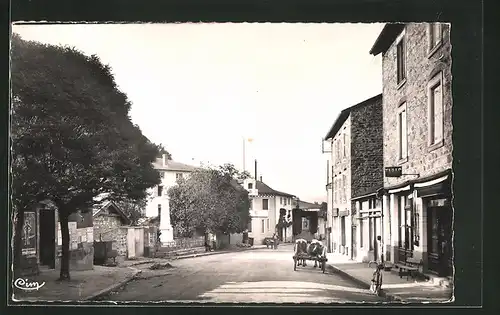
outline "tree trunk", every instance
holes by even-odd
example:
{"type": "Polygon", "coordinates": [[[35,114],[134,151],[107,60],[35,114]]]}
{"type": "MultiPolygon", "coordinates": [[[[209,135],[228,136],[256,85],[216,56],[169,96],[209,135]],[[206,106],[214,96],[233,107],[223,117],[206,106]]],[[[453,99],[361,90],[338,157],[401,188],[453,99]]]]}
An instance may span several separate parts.
{"type": "Polygon", "coordinates": [[[69,263],[69,229],[68,224],[69,212],[63,209],[59,208],[59,217],[61,229],[62,241],[62,254],[60,268],[60,276],[59,280],[70,280],[69,263]]]}
{"type": "Polygon", "coordinates": [[[16,214],[15,230],[13,246],[14,246],[14,254],[13,261],[15,278],[20,277],[22,269],[21,263],[22,253],[22,232],[24,224],[24,209],[17,209],[16,214]]]}

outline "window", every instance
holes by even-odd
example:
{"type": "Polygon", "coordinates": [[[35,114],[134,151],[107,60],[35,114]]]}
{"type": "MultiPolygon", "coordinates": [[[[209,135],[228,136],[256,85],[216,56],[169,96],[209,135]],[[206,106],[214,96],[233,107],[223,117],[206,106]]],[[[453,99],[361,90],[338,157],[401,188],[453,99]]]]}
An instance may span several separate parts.
{"type": "Polygon", "coordinates": [[[280,197],[280,205],[284,204],[283,203],[283,197],[280,197]]]}
{"type": "Polygon", "coordinates": [[[253,208],[253,199],[250,199],[249,202],[249,210],[252,210],[253,208]]]}
{"type": "Polygon", "coordinates": [[[373,213],[371,212],[369,212],[369,246],[369,250],[373,250],[374,244],[374,238],[375,240],[374,233],[374,218],[372,217],[373,213]]]}
{"type": "Polygon", "coordinates": [[[253,189],[253,183],[248,183],[248,189],[253,189]]]}
{"type": "Polygon", "coordinates": [[[437,47],[439,47],[442,41],[442,28],[440,23],[430,23],[428,26],[428,32],[429,48],[428,50],[431,55],[434,51],[435,51],[437,47]]]}
{"type": "Polygon", "coordinates": [[[263,218],[261,221],[261,229],[262,233],[265,233],[265,221],[263,218]]]}
{"type": "Polygon", "coordinates": [[[262,202],[262,209],[264,210],[268,210],[268,199],[263,199],[262,202]]]}
{"type": "Polygon", "coordinates": [[[183,174],[181,173],[176,173],[176,180],[178,180],[182,178],[183,178],[183,174]]]}
{"type": "Polygon", "coordinates": [[[335,177],[334,180],[334,201],[337,205],[338,201],[339,198],[338,197],[339,192],[338,189],[339,188],[338,181],[338,177],[335,177]]]}
{"type": "Polygon", "coordinates": [[[343,141],[342,140],[343,144],[343,158],[346,158],[347,156],[347,136],[344,132],[342,135],[343,141]]]}
{"type": "Polygon", "coordinates": [[[160,173],[160,177],[163,178],[165,178],[165,172],[163,171],[158,172],[160,173]]]}
{"type": "Polygon", "coordinates": [[[397,43],[397,83],[398,85],[402,83],[406,78],[406,44],[404,38],[404,32],[403,32],[397,43]]]}
{"type": "Polygon", "coordinates": [[[163,187],[164,186],[160,185],[158,186],[157,187],[157,196],[160,197],[162,196],[163,187]]]}
{"type": "Polygon", "coordinates": [[[428,88],[428,113],[429,145],[436,145],[441,143],[443,139],[443,103],[442,80],[442,73],[438,73],[429,83],[428,88]]]}
{"type": "Polygon", "coordinates": [[[250,220],[250,222],[248,224],[248,232],[250,232],[251,234],[252,230],[252,220],[250,220]]]}
{"type": "Polygon", "coordinates": [[[403,160],[407,158],[408,156],[408,146],[407,123],[407,108],[406,103],[402,103],[404,104],[401,104],[398,110],[398,127],[399,149],[399,160],[403,160]]]}
{"type": "Polygon", "coordinates": [[[267,221],[267,231],[270,231],[270,222],[268,218],[267,221]]]}
{"type": "Polygon", "coordinates": [[[347,180],[346,175],[342,175],[342,186],[343,184],[342,189],[343,197],[342,202],[345,203],[347,202],[347,192],[346,187],[347,189],[346,185],[347,186],[346,184],[347,180]]]}
{"type": "Polygon", "coordinates": [[[161,216],[161,204],[158,204],[158,217],[160,220],[161,216]]]}

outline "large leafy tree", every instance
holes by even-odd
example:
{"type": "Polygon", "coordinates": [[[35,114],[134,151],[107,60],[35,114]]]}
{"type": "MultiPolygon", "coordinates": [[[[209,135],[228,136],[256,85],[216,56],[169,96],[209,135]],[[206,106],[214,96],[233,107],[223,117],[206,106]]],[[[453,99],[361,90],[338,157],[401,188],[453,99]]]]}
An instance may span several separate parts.
{"type": "Polygon", "coordinates": [[[68,218],[71,213],[89,210],[97,196],[104,196],[101,200],[128,200],[141,201],[147,197],[146,189],[160,183],[159,173],[151,165],[158,154],[158,147],[149,141],[137,126],[132,123],[128,115],[131,105],[125,94],[118,89],[109,66],[103,65],[97,56],[87,56],[71,47],[52,46],[23,40],[14,34],[12,42],[12,115],[11,135],[12,143],[12,175],[13,207],[17,215],[15,252],[19,263],[19,243],[24,211],[43,200],[51,200],[58,209],[62,235],[62,254],[60,276],[61,280],[69,279],[69,241],[68,218]]]}
{"type": "Polygon", "coordinates": [[[181,235],[189,237],[196,231],[204,233],[208,232],[229,234],[243,232],[246,228],[249,221],[249,202],[248,193],[237,181],[249,175],[237,171],[232,164],[226,164],[215,168],[206,168],[195,171],[186,179],[179,181],[177,185],[169,189],[171,220],[172,224],[181,235]]]}

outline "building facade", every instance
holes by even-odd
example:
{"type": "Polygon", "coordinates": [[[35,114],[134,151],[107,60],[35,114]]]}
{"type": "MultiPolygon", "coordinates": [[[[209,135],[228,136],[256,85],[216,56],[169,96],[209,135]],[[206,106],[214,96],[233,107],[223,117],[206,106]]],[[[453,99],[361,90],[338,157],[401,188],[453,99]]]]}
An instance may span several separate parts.
{"type": "Polygon", "coordinates": [[[440,23],[424,24],[412,23],[408,24],[386,24],[369,53],[375,55],[382,54],[383,92],[383,133],[384,147],[383,154],[385,167],[396,167],[396,175],[387,173],[384,177],[384,191],[383,202],[385,258],[393,262],[403,261],[409,257],[421,259],[424,265],[424,271],[437,274],[444,277],[452,275],[452,230],[453,212],[451,204],[452,156],[452,118],[450,25],[440,23]]]}
{"type": "MultiPolygon", "coordinates": [[[[328,171],[329,177],[329,182],[327,186],[328,201],[327,214],[327,238],[331,252],[347,256],[353,259],[358,259],[358,251],[363,248],[364,239],[369,240],[368,236],[363,235],[364,229],[358,227],[364,219],[359,217],[357,203],[371,196],[383,183],[382,167],[382,95],[380,94],[343,110],[338,117],[324,139],[330,142],[332,150],[330,159],[331,167],[328,171]],[[363,242],[358,241],[364,237],[363,242]]],[[[366,250],[359,256],[361,260],[369,254],[366,250]]]]}
{"type": "Polygon", "coordinates": [[[154,168],[160,172],[161,179],[161,183],[148,191],[151,197],[149,199],[143,215],[149,218],[159,217],[160,241],[164,243],[172,242],[174,237],[173,229],[170,222],[169,200],[167,192],[169,188],[175,186],[178,179],[187,176],[194,171],[196,167],[167,159],[165,153],[162,158],[158,158],[153,164],[154,168]]]}
{"type": "Polygon", "coordinates": [[[292,227],[290,226],[283,229],[277,230],[277,225],[281,215],[285,215],[291,222],[292,218],[292,200],[294,196],[290,194],[274,190],[263,182],[261,177],[259,181],[253,178],[245,179],[243,183],[244,188],[248,190],[250,201],[250,214],[251,220],[248,227],[248,237],[253,239],[254,244],[261,244],[266,237],[272,237],[275,232],[284,241],[291,241],[293,237],[292,232],[292,227]]]}

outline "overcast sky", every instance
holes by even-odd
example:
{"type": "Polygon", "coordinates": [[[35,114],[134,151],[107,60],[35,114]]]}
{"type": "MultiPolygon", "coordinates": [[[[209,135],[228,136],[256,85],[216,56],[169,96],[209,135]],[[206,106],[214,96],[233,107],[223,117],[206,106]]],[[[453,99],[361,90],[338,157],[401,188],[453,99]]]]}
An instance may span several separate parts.
{"type": "Polygon", "coordinates": [[[258,160],[258,175],[263,177],[263,181],[274,189],[297,195],[301,199],[309,202],[326,200],[326,155],[321,152],[321,141],[341,110],[380,93],[382,85],[380,56],[374,57],[368,53],[384,24],[346,24],[226,23],[222,24],[120,24],[14,25],[12,30],[27,40],[74,46],[86,54],[97,54],[103,62],[111,66],[117,83],[132,101],[131,118],[151,141],[164,144],[176,161],[197,165],[200,161],[216,165],[228,162],[243,168],[243,138],[254,138],[246,147],[246,168],[253,175],[254,158],[258,160]]]}

